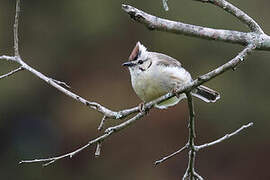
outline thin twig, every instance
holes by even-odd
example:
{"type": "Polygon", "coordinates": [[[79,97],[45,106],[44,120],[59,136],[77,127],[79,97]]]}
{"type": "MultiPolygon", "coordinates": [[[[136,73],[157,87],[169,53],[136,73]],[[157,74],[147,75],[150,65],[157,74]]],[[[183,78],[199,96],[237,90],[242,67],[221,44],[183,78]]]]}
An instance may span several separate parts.
{"type": "Polygon", "coordinates": [[[162,158],[162,159],[155,161],[154,165],[156,166],[165,161],[176,155],[184,150],[188,148],[188,144],[186,144],[186,145],[182,147],[182,148],[171,154],[162,158]]]}
{"type": "Polygon", "coordinates": [[[129,14],[134,21],[145,25],[148,29],[169,32],[179,34],[187,35],[210,40],[215,40],[239,44],[245,46],[249,44],[255,44],[257,49],[262,50],[270,50],[270,36],[263,33],[247,32],[234,31],[232,30],[217,29],[205,27],[193,25],[161,18],[147,13],[132,6],[128,5],[122,4],[122,8],[125,12],[129,14]]]}
{"type": "Polygon", "coordinates": [[[19,50],[19,45],[18,30],[19,21],[20,7],[20,0],[17,0],[16,3],[16,12],[15,16],[14,29],[14,51],[15,57],[20,57],[19,50]]]}
{"type": "Polygon", "coordinates": [[[194,172],[194,176],[199,180],[203,180],[203,176],[202,178],[198,173],[194,172]]]}
{"type": "Polygon", "coordinates": [[[111,131],[93,140],[88,142],[88,143],[72,152],[58,156],[53,157],[49,158],[40,159],[28,160],[23,160],[19,162],[19,164],[28,163],[44,162],[48,162],[42,165],[45,166],[52,164],[58,160],[69,157],[70,158],[71,158],[78,153],[85,149],[91,145],[99,142],[110,136],[113,132],[114,131],[111,131]]]}
{"type": "Polygon", "coordinates": [[[162,0],[163,4],[163,9],[164,7],[165,11],[169,11],[168,2],[168,0],[162,0]]]}
{"type": "Polygon", "coordinates": [[[250,123],[246,125],[244,125],[232,133],[228,134],[227,134],[224,136],[212,142],[197,146],[196,145],[196,149],[197,151],[205,148],[208,147],[218,144],[230,138],[235,135],[236,135],[242,131],[243,130],[252,126],[253,126],[253,122],[250,123]]]}
{"type": "Polygon", "coordinates": [[[0,79],[2,79],[12,75],[13,74],[14,74],[24,69],[22,68],[24,67],[20,67],[16,69],[12,71],[11,71],[8,73],[0,76],[0,79]]]}
{"type": "Polygon", "coordinates": [[[102,130],[105,123],[107,117],[105,116],[103,116],[103,117],[98,128],[99,131],[102,130]]]}
{"type": "Polygon", "coordinates": [[[61,81],[54,79],[51,78],[53,81],[60,85],[62,85],[69,89],[71,88],[68,84],[62,81],[61,81]]]}
{"type": "Polygon", "coordinates": [[[132,124],[139,119],[145,115],[145,112],[141,112],[127,121],[120,124],[116,126],[106,129],[105,134],[102,135],[88,142],[88,143],[81,147],[69,153],[58,156],[53,157],[49,158],[36,159],[32,160],[23,160],[19,162],[19,164],[26,163],[27,163],[46,162],[48,162],[42,165],[45,166],[52,164],[58,160],[63,159],[68,157],[71,158],[78,153],[85,149],[89,147],[90,145],[99,143],[103,141],[113,134],[122,130],[123,128],[128,126],[132,124]]]}
{"type": "Polygon", "coordinates": [[[264,33],[260,26],[257,24],[255,20],[254,20],[244,12],[230,3],[225,0],[197,0],[195,1],[200,1],[206,3],[210,3],[217,6],[221,8],[227,12],[238,18],[241,22],[245,24],[254,32],[263,34],[264,33]]]}
{"type": "Polygon", "coordinates": [[[99,157],[101,153],[101,148],[102,144],[103,143],[99,142],[98,141],[95,153],[95,157],[99,158],[97,157],[99,157]]]}

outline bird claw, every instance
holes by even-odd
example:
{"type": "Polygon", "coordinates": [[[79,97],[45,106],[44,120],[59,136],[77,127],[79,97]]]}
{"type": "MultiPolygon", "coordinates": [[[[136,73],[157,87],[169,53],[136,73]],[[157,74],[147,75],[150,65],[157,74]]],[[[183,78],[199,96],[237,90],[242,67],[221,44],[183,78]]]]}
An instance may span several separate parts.
{"type": "Polygon", "coordinates": [[[145,107],[145,103],[143,102],[138,105],[139,109],[139,110],[142,114],[144,111],[147,115],[149,111],[149,109],[145,107]]]}
{"type": "Polygon", "coordinates": [[[144,112],[145,110],[145,106],[143,101],[142,103],[141,103],[138,105],[139,109],[140,112],[144,112]]]}
{"type": "Polygon", "coordinates": [[[178,99],[180,96],[177,92],[177,88],[173,88],[172,91],[172,92],[178,99]]]}

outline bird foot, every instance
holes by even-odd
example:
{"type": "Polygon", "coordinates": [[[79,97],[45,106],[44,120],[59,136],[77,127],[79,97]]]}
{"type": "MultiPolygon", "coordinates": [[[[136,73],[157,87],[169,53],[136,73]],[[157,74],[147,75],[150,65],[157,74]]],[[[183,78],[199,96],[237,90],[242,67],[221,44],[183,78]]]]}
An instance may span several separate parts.
{"type": "Polygon", "coordinates": [[[177,88],[173,88],[172,91],[172,92],[178,99],[180,96],[181,95],[177,93],[177,88]]]}
{"type": "Polygon", "coordinates": [[[145,107],[145,103],[143,102],[138,105],[139,109],[139,110],[142,114],[144,111],[147,115],[149,111],[150,110],[145,107]]]}

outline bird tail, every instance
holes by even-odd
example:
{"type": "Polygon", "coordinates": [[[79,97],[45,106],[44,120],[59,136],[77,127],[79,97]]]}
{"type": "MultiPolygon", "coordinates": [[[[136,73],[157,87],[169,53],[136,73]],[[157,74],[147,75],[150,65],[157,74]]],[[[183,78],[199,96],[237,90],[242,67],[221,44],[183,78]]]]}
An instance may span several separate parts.
{"type": "Polygon", "coordinates": [[[219,98],[220,100],[220,94],[218,92],[211,89],[205,86],[204,86],[201,85],[197,87],[191,94],[196,97],[199,98],[204,101],[208,103],[211,102],[211,103],[216,102],[219,98]]]}
{"type": "MultiPolygon", "coordinates": [[[[210,102],[213,103],[220,99],[220,95],[218,92],[211,89],[205,86],[201,86],[203,85],[199,86],[194,90],[190,93],[194,96],[208,103],[210,102]]],[[[163,109],[168,109],[166,108],[176,105],[180,101],[185,98],[186,98],[186,96],[184,93],[179,96],[179,97],[174,96],[170,98],[167,100],[163,101],[160,103],[155,105],[156,108],[163,109]]]]}

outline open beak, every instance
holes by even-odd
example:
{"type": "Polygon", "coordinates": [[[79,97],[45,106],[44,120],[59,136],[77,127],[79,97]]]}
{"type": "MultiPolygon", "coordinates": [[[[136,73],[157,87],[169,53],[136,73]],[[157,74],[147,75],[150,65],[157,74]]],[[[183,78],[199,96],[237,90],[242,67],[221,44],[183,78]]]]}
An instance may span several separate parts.
{"type": "Polygon", "coordinates": [[[122,66],[129,67],[131,67],[135,65],[135,63],[130,61],[123,63],[122,66]]]}

